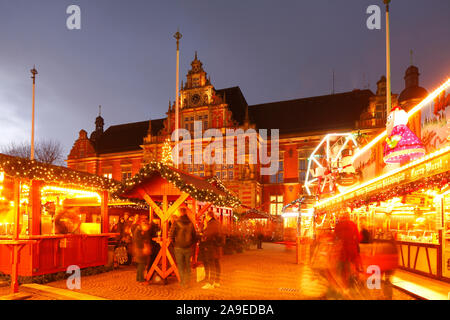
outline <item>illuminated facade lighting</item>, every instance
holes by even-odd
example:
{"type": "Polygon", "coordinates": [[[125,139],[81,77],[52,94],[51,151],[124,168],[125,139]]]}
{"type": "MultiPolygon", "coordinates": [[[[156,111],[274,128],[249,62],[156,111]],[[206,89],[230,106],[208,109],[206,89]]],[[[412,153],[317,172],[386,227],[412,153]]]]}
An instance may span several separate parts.
{"type": "MultiPolygon", "coordinates": [[[[445,90],[450,87],[450,77],[447,81],[429,95],[417,105],[411,109],[408,113],[408,119],[421,109],[426,105],[431,102],[435,99],[445,90]]],[[[387,133],[386,129],[384,132],[383,132],[358,151],[355,154],[352,159],[352,162],[364,153],[373,147],[374,145],[385,137],[387,133]]]]}
{"type": "Polygon", "coordinates": [[[42,188],[42,193],[53,192],[57,192],[65,194],[72,196],[76,198],[97,198],[99,202],[101,198],[99,194],[95,192],[84,190],[67,188],[54,186],[46,186],[42,188]]]}
{"type": "Polygon", "coordinates": [[[420,164],[426,162],[432,158],[439,156],[446,153],[450,151],[450,145],[435,152],[425,156],[415,161],[409,163],[403,166],[386,173],[364,183],[356,186],[344,192],[329,198],[323,200],[315,204],[315,207],[321,207],[334,200],[342,196],[350,193],[364,187],[376,182],[387,178],[395,174],[404,170],[420,164]]]}

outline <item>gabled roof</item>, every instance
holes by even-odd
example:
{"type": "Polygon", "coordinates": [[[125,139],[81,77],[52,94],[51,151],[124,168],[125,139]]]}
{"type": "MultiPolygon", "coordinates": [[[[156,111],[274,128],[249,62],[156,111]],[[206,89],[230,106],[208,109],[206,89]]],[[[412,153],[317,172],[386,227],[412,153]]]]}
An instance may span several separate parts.
{"type": "MultiPolygon", "coordinates": [[[[355,90],[350,92],[269,103],[249,106],[239,87],[216,90],[218,95],[225,97],[225,101],[229,106],[234,118],[241,126],[244,122],[246,110],[248,106],[250,122],[256,124],[257,129],[280,129],[280,134],[301,133],[316,131],[339,130],[343,129],[348,130],[353,129],[361,114],[367,107],[370,99],[374,94],[369,90],[355,90]]],[[[101,136],[95,146],[97,154],[142,150],[143,139],[147,134],[149,121],[143,121],[110,126],[101,136]]],[[[152,120],[152,135],[158,135],[164,124],[164,119],[152,120]]]]}
{"type": "Polygon", "coordinates": [[[234,87],[217,90],[215,92],[223,98],[225,97],[225,103],[227,103],[233,115],[234,120],[238,122],[239,126],[243,124],[245,119],[245,112],[248,105],[246,100],[242,92],[238,86],[234,87]]]}
{"type": "Polygon", "coordinates": [[[112,180],[89,173],[75,170],[65,167],[42,163],[37,161],[3,154],[0,154],[0,171],[2,171],[8,176],[21,179],[38,180],[43,181],[48,184],[52,184],[76,187],[81,187],[96,190],[109,190],[113,188],[117,188],[118,183],[112,180]]]}
{"type": "Polygon", "coordinates": [[[208,202],[218,206],[224,206],[233,207],[241,205],[241,201],[218,180],[215,178],[208,178],[196,176],[189,173],[164,164],[160,162],[151,162],[146,165],[133,177],[129,179],[115,190],[114,195],[119,197],[126,198],[143,200],[144,198],[139,191],[144,191],[149,195],[157,199],[162,197],[165,189],[165,195],[169,197],[169,201],[174,200],[179,197],[179,193],[174,193],[173,190],[169,190],[162,187],[154,187],[153,179],[162,179],[171,184],[181,192],[185,192],[198,201],[208,202]],[[153,187],[147,189],[151,184],[153,187]]]}
{"type": "MultiPolygon", "coordinates": [[[[115,125],[108,128],[101,136],[96,146],[96,150],[98,154],[139,150],[141,150],[140,145],[143,145],[143,139],[147,134],[149,124],[149,120],[145,121],[115,125]]],[[[152,126],[152,134],[156,136],[163,127],[163,123],[164,119],[157,119],[155,120],[151,120],[152,126]]]]}
{"type": "Polygon", "coordinates": [[[374,94],[369,90],[355,90],[350,92],[284,101],[249,106],[249,117],[251,123],[255,123],[258,129],[280,129],[280,134],[299,133],[328,130],[353,129],[361,114],[369,104],[369,100],[374,94]]]}

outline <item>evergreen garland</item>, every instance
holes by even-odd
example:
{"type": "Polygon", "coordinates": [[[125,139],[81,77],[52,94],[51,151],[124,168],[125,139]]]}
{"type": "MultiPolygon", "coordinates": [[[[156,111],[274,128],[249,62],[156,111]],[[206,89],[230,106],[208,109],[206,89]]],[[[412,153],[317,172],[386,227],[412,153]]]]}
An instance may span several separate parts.
{"type": "Polygon", "coordinates": [[[141,168],[140,170],[135,176],[127,180],[121,185],[117,185],[112,195],[119,198],[124,198],[122,195],[132,190],[136,186],[140,184],[157,173],[180,190],[188,194],[199,201],[212,203],[217,206],[235,207],[240,205],[241,203],[240,199],[233,195],[216,177],[205,180],[226,195],[217,194],[213,190],[203,189],[199,189],[192,184],[186,182],[177,171],[161,162],[154,161],[141,168]]]}

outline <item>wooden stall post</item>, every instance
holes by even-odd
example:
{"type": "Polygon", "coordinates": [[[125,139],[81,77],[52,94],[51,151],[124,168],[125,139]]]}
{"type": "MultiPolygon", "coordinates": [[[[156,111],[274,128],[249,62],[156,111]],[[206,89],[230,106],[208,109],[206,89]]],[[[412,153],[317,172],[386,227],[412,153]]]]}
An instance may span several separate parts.
{"type": "Polygon", "coordinates": [[[146,192],[140,189],[140,194],[160,218],[161,219],[162,237],[160,244],[161,248],[150,269],[146,277],[147,280],[151,279],[152,275],[156,272],[165,280],[173,271],[180,282],[180,278],[178,269],[172,256],[169,250],[170,239],[168,236],[168,223],[170,218],[181,205],[190,195],[183,193],[180,196],[169,208],[168,203],[167,194],[163,196],[162,208],[160,208],[146,192]],[[168,269],[167,261],[171,265],[168,269]],[[161,261],[161,268],[158,266],[161,261]]]}
{"type": "Polygon", "coordinates": [[[41,188],[42,182],[37,180],[32,180],[30,193],[31,197],[30,201],[31,203],[31,218],[30,235],[41,235],[41,188]]]}
{"type": "Polygon", "coordinates": [[[168,237],[168,221],[170,217],[167,214],[168,206],[167,195],[164,195],[162,204],[165,217],[165,221],[162,225],[162,234],[164,245],[164,249],[168,249],[167,250],[163,250],[162,255],[162,267],[163,273],[165,273],[167,269],[167,257],[170,256],[170,252],[168,250],[169,243],[168,242],[170,241],[168,237]]]}
{"type": "Polygon", "coordinates": [[[109,225],[108,203],[108,198],[109,196],[108,191],[104,190],[101,194],[101,211],[102,229],[102,233],[109,233],[110,228],[109,225]]]}
{"type": "MultiPolygon", "coordinates": [[[[14,179],[14,222],[13,237],[13,241],[18,241],[19,237],[20,209],[20,179],[14,179]]],[[[11,251],[11,260],[12,264],[11,277],[11,294],[18,293],[19,289],[18,276],[19,259],[19,255],[20,247],[13,244],[13,247],[11,251]]]]}

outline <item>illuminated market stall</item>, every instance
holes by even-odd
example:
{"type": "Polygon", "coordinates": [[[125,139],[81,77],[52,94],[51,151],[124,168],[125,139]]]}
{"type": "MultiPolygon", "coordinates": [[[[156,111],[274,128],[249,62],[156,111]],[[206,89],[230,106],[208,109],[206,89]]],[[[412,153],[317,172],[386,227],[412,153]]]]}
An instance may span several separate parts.
{"type": "Polygon", "coordinates": [[[115,183],[111,180],[87,173],[75,171],[64,167],[43,164],[35,161],[0,154],[0,272],[7,274],[13,272],[11,265],[16,264],[18,275],[24,277],[32,277],[66,271],[67,267],[74,264],[81,268],[102,266],[107,263],[107,244],[110,237],[108,215],[108,192],[115,183]],[[99,214],[83,213],[80,209],[84,204],[96,202],[101,208],[99,214]],[[16,244],[20,253],[17,261],[10,251],[16,244]]]}
{"type": "Polygon", "coordinates": [[[276,237],[277,229],[276,217],[264,212],[260,211],[256,209],[249,209],[243,213],[240,217],[239,222],[241,226],[242,231],[249,235],[255,235],[260,233],[267,239],[274,237],[276,237]]]}
{"type": "Polygon", "coordinates": [[[326,220],[331,227],[334,225],[336,217],[347,211],[360,228],[364,226],[368,229],[376,240],[381,242],[395,239],[399,250],[399,265],[401,269],[450,282],[450,110],[447,90],[450,85],[450,79],[443,85],[407,113],[399,107],[393,109],[388,120],[387,129],[368,144],[357,151],[353,157],[353,164],[363,176],[358,184],[318,201],[315,206],[315,221],[326,220]],[[422,124],[413,133],[407,126],[408,119],[422,124]],[[380,166],[383,171],[376,176],[375,166],[380,166]]]}
{"type": "Polygon", "coordinates": [[[155,239],[160,245],[160,250],[147,275],[149,280],[156,271],[162,279],[166,279],[173,274],[180,280],[177,267],[169,247],[171,241],[168,235],[169,225],[178,209],[183,206],[190,208],[189,218],[198,227],[202,216],[211,208],[215,213],[217,220],[221,222],[225,230],[232,222],[232,208],[240,205],[240,200],[229,192],[217,178],[208,179],[192,175],[159,162],[151,162],[144,167],[132,178],[126,181],[124,185],[115,191],[115,195],[130,199],[145,200],[151,208],[151,215],[155,214],[161,219],[161,236],[155,239]]]}

